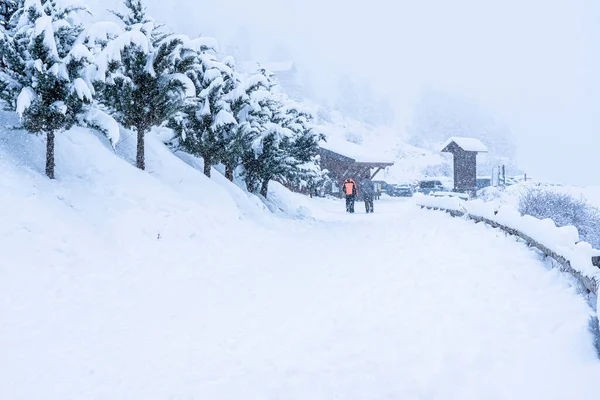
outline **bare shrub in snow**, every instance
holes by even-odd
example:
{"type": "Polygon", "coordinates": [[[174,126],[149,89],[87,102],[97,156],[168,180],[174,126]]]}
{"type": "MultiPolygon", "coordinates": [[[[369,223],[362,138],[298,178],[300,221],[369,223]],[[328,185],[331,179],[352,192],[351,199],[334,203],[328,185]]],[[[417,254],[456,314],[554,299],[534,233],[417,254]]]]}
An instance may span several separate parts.
{"type": "Polygon", "coordinates": [[[529,189],[523,192],[519,200],[519,212],[523,215],[530,215],[540,219],[550,218],[555,222],[557,226],[564,226],[571,225],[576,227],[579,232],[580,239],[593,245],[594,248],[600,248],[600,210],[590,205],[582,198],[575,198],[568,194],[556,192],[546,189],[529,189]]]}

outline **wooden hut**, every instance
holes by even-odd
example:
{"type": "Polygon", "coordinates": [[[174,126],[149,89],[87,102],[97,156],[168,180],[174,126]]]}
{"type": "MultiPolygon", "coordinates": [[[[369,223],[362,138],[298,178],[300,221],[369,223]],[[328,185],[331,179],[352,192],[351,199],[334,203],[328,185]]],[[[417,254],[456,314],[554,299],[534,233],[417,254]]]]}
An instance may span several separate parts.
{"type": "Polygon", "coordinates": [[[326,169],[328,173],[331,183],[325,190],[326,194],[341,195],[341,188],[345,179],[350,178],[354,180],[358,183],[365,178],[368,173],[372,180],[382,169],[394,165],[394,163],[363,151],[361,147],[352,143],[340,140],[328,140],[328,142],[322,144],[320,150],[321,168],[326,169]]]}
{"type": "Polygon", "coordinates": [[[450,137],[443,145],[441,151],[453,154],[454,164],[454,191],[471,194],[475,194],[477,189],[477,180],[476,157],[478,153],[484,153],[488,151],[485,145],[479,139],[464,137],[450,137]]]}

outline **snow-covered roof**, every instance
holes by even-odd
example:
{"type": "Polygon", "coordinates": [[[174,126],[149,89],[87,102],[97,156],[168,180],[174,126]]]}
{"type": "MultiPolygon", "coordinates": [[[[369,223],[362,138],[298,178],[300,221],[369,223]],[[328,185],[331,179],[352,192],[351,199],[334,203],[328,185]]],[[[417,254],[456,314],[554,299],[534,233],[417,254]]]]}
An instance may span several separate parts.
{"type": "Polygon", "coordinates": [[[453,142],[465,151],[480,152],[487,152],[488,150],[486,146],[477,138],[463,137],[450,137],[442,146],[442,151],[449,145],[453,142]]]}
{"type": "Polygon", "coordinates": [[[367,149],[362,146],[356,144],[345,140],[330,136],[327,138],[327,142],[321,142],[320,145],[322,148],[342,155],[353,159],[357,162],[374,163],[393,163],[393,160],[389,159],[381,154],[367,149]]]}

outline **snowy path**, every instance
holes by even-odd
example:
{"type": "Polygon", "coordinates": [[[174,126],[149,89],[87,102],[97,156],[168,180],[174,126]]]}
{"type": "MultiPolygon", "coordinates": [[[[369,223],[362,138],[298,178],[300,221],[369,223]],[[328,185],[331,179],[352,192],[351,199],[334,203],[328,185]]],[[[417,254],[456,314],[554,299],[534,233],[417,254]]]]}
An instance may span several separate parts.
{"type": "MultiPolygon", "coordinates": [[[[1,298],[0,356],[0,399],[258,399],[511,399],[598,399],[600,369],[587,328],[590,309],[558,273],[548,270],[532,251],[492,229],[416,208],[405,201],[377,201],[375,215],[361,214],[344,214],[341,204],[321,203],[321,222],[283,221],[276,230],[240,224],[238,232],[218,235],[210,242],[178,240],[130,243],[127,251],[104,252],[87,261],[83,252],[72,263],[43,274],[24,261],[24,272],[6,272],[0,290],[9,294],[1,298]],[[234,243],[240,250],[229,250],[234,243]]],[[[74,248],[86,238],[72,237],[74,248]]]]}

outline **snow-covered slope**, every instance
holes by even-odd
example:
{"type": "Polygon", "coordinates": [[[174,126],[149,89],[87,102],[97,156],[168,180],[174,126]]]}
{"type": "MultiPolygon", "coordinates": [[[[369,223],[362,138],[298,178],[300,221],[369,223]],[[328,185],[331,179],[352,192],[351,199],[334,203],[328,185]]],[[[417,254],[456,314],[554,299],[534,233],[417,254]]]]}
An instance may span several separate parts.
{"type": "MultiPolygon", "coordinates": [[[[115,154],[105,138],[84,129],[74,129],[57,137],[57,181],[43,177],[43,140],[18,131],[0,131],[0,398],[13,400],[114,399],[323,399],[339,398],[548,399],[597,399],[600,367],[587,326],[591,310],[560,273],[546,270],[537,255],[524,246],[488,228],[416,208],[409,203],[389,199],[375,203],[375,214],[345,214],[342,202],[301,197],[273,184],[271,205],[294,215],[313,215],[316,219],[284,219],[273,215],[257,200],[217,175],[209,180],[193,167],[199,160],[171,154],[156,135],[147,135],[147,172],[140,171],[131,165],[133,147],[126,131],[115,154]]],[[[12,117],[3,114],[3,126],[12,117]]]]}

